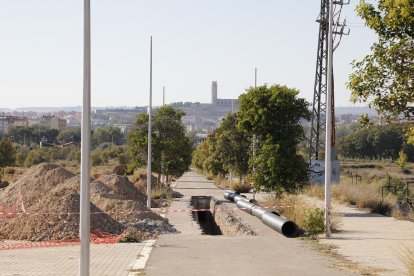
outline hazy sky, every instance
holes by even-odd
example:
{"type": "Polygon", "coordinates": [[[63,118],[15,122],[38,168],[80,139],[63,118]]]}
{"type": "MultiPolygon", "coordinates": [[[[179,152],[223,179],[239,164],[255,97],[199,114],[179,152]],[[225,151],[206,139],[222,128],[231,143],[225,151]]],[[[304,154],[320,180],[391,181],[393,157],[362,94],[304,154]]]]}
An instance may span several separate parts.
{"type": "MultiPolygon", "coordinates": [[[[149,36],[154,36],[154,105],[162,103],[162,86],[166,85],[166,102],[193,101],[210,102],[211,81],[218,80],[218,98],[236,98],[254,83],[254,68],[258,67],[258,83],[278,83],[299,89],[302,97],[312,101],[317,47],[318,25],[315,21],[319,13],[320,0],[283,1],[273,0],[92,0],[92,106],[148,105],[149,71],[149,36]]],[[[0,0],[0,107],[55,106],[70,106],[81,105],[82,98],[83,0],[0,0]]],[[[351,35],[343,38],[341,46],[335,53],[335,98],[337,106],[349,106],[349,93],[344,86],[351,69],[350,62],[367,54],[370,46],[377,37],[368,29],[358,24],[351,29],[351,35]]],[[[351,24],[363,22],[355,14],[354,10],[357,0],[353,0],[350,6],[344,6],[343,13],[351,24]]]]}

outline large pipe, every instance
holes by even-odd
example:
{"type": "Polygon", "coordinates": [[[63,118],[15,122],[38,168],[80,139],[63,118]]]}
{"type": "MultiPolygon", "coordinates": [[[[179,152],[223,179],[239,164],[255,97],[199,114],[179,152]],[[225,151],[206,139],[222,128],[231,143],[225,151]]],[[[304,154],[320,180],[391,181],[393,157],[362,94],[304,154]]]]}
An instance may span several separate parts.
{"type": "Polygon", "coordinates": [[[297,235],[298,229],[297,225],[293,222],[282,218],[273,212],[267,212],[262,215],[262,222],[266,225],[287,237],[294,237],[297,235]]]}
{"type": "Polygon", "coordinates": [[[245,196],[242,196],[233,191],[226,191],[224,195],[225,198],[231,201],[236,202],[237,207],[248,213],[253,215],[260,219],[261,219],[262,223],[266,225],[280,233],[289,238],[294,237],[298,234],[298,226],[292,221],[283,218],[279,216],[278,212],[272,212],[253,203],[255,201],[247,199],[245,196]]]}
{"type": "Polygon", "coordinates": [[[262,219],[262,215],[267,212],[269,212],[269,210],[261,207],[257,205],[255,205],[252,209],[251,211],[252,215],[256,216],[257,218],[262,219]]]}
{"type": "Polygon", "coordinates": [[[240,200],[236,203],[237,205],[237,207],[250,214],[252,214],[252,208],[256,205],[254,204],[244,200],[240,200]]]}

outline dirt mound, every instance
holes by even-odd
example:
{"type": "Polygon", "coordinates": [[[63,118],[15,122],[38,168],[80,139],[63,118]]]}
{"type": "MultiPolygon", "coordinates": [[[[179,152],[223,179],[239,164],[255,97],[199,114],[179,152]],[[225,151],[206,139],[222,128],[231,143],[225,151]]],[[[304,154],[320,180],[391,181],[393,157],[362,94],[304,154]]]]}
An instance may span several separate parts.
{"type": "MultiPolygon", "coordinates": [[[[146,192],[147,182],[147,174],[140,174],[139,178],[133,183],[136,188],[143,192],[146,192]]],[[[151,190],[165,186],[164,185],[164,184],[160,182],[158,182],[158,179],[152,175],[151,176],[151,190]]]]}
{"type": "MultiPolygon", "coordinates": [[[[180,198],[184,196],[182,194],[175,191],[167,185],[160,181],[158,181],[158,179],[152,175],[151,180],[151,191],[153,191],[165,189],[167,193],[169,193],[170,194],[172,198],[180,198]]],[[[139,190],[145,194],[146,194],[147,186],[147,174],[141,174],[139,179],[134,182],[134,186],[139,189],[139,190]]]]}
{"type": "Polygon", "coordinates": [[[14,183],[9,185],[0,195],[0,205],[6,206],[10,206],[14,205],[18,197],[20,191],[24,193],[24,198],[25,204],[29,206],[34,204],[46,193],[61,183],[70,178],[75,176],[74,174],[54,164],[48,163],[42,163],[34,166],[29,169],[20,177],[14,183]]]}
{"type": "MultiPolygon", "coordinates": [[[[13,209],[19,201],[19,194],[23,199],[28,215],[5,219],[0,224],[0,238],[7,239],[22,239],[38,241],[47,240],[78,239],[79,227],[79,197],[80,178],[62,168],[52,164],[44,163],[31,168],[14,183],[5,189],[0,196],[0,203],[4,206],[9,206],[9,210],[22,211],[13,209]]],[[[146,196],[124,177],[116,175],[105,175],[91,183],[91,229],[114,234],[120,234],[128,228],[132,228],[142,237],[152,237],[160,233],[172,233],[177,231],[169,225],[165,219],[145,208],[146,196]],[[150,225],[157,225],[157,227],[146,227],[145,221],[151,221],[150,225]]],[[[19,203],[17,208],[22,208],[19,203]]]]}

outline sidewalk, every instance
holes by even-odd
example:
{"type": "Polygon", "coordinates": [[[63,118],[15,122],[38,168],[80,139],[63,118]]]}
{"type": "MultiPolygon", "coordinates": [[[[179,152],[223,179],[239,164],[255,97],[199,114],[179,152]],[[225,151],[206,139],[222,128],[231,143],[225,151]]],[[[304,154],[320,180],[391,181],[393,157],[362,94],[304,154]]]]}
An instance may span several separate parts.
{"type": "MultiPolygon", "coordinates": [[[[403,261],[403,257],[408,248],[412,250],[414,247],[414,223],[409,221],[399,220],[393,218],[371,213],[352,207],[337,204],[333,204],[333,213],[340,216],[342,226],[341,227],[342,231],[335,233],[329,238],[322,237],[320,243],[333,245],[337,247],[337,252],[352,261],[358,263],[383,270],[379,275],[400,275],[407,273],[403,261]]],[[[315,205],[324,206],[320,200],[312,199],[315,205]]]]}
{"type": "MultiPolygon", "coordinates": [[[[66,247],[40,248],[5,250],[0,250],[0,276],[16,275],[23,276],[35,276],[78,275],[80,246],[68,246],[66,247]]],[[[137,260],[141,257],[142,252],[146,243],[120,243],[116,244],[109,244],[91,245],[91,254],[90,275],[105,275],[109,276],[128,275],[136,275],[133,273],[142,268],[136,265],[137,260]]]]}
{"type": "MultiPolygon", "coordinates": [[[[252,227],[258,236],[239,236],[231,237],[202,235],[197,223],[191,218],[191,212],[179,212],[167,213],[167,218],[181,234],[175,235],[163,235],[157,241],[151,254],[145,269],[145,275],[290,275],[356,275],[348,271],[340,271],[334,267],[335,262],[324,255],[310,249],[308,244],[299,240],[286,238],[264,225],[256,218],[240,210],[234,210],[235,214],[252,227]]],[[[180,178],[175,189],[185,196],[179,200],[172,203],[171,210],[190,208],[189,203],[191,196],[200,195],[213,196],[219,199],[223,199],[223,190],[219,189],[212,183],[191,172],[180,178]]],[[[229,203],[232,209],[236,207],[233,203],[229,203]]]]}

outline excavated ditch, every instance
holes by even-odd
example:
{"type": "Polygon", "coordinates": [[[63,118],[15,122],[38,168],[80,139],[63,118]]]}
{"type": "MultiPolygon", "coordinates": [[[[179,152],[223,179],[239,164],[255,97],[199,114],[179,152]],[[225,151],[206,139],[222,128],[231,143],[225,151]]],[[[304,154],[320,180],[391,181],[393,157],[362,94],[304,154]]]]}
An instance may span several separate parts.
{"type": "Polygon", "coordinates": [[[204,235],[210,235],[217,236],[215,235],[233,236],[256,235],[256,233],[246,224],[234,215],[233,211],[216,199],[208,196],[192,196],[190,203],[194,211],[192,213],[193,218],[200,226],[204,235]]]}

